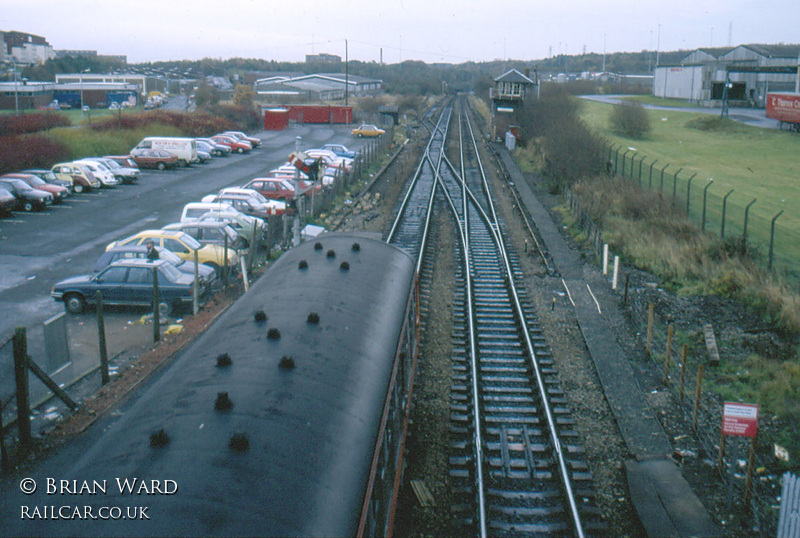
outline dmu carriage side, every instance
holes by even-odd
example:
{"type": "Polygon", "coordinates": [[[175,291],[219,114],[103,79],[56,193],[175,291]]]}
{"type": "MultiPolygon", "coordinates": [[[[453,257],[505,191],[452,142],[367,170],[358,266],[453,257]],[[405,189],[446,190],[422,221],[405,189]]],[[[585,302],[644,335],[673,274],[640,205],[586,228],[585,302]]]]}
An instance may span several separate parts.
{"type": "MultiPolygon", "coordinates": [[[[416,277],[413,260],[403,251],[364,234],[327,234],[288,251],[194,343],[183,352],[110,426],[99,442],[77,456],[58,478],[106,485],[105,494],[61,497],[57,502],[90,507],[96,515],[102,506],[121,507],[121,515],[131,515],[130,507],[147,506],[146,519],[15,521],[21,535],[118,536],[122,535],[173,536],[372,536],[389,534],[403,465],[402,457],[417,353],[416,277]],[[117,479],[133,485],[133,492],[119,492],[117,479]]],[[[41,491],[23,498],[27,505],[59,504],[41,491]]]]}

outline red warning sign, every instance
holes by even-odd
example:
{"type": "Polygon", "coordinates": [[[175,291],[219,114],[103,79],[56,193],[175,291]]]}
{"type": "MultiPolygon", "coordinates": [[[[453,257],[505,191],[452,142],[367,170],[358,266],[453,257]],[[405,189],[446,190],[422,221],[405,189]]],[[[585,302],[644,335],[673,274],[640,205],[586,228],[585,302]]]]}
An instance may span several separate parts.
{"type": "Polygon", "coordinates": [[[745,404],[741,403],[725,402],[723,412],[722,434],[729,435],[749,437],[755,437],[757,432],[758,412],[758,406],[755,404],[745,404]]]}

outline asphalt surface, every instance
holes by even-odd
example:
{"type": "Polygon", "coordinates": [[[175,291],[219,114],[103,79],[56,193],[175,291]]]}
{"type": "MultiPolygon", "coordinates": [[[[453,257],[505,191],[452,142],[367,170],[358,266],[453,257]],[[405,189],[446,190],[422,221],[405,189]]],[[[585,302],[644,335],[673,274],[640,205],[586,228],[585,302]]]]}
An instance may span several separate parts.
{"type": "MultiPolygon", "coordinates": [[[[109,243],[146,229],[158,228],[179,220],[183,206],[224,187],[241,185],[284,163],[295,149],[296,137],[301,137],[300,149],[319,147],[326,143],[341,143],[356,151],[366,144],[366,140],[353,138],[348,125],[292,125],[284,131],[264,131],[253,134],[262,139],[261,147],[248,154],[213,159],[210,163],[172,171],[143,170],[137,185],[124,185],[91,193],[74,194],[62,204],[37,213],[17,213],[0,220],[0,312],[5,312],[0,317],[0,401],[7,404],[14,392],[13,358],[11,340],[16,327],[25,327],[28,335],[28,354],[43,367],[47,364],[42,323],[65,310],[49,296],[53,283],[75,275],[90,273],[97,259],[109,243]]],[[[100,363],[95,315],[90,314],[66,315],[66,327],[73,364],[56,376],[59,383],[67,383],[100,363]]],[[[106,331],[109,341],[109,356],[114,356],[141,338],[152,340],[152,328],[146,329],[136,323],[147,312],[141,309],[118,309],[111,309],[106,318],[106,331]]],[[[31,377],[32,402],[40,401],[47,392],[43,385],[31,377]]]]}
{"type": "MultiPolygon", "coordinates": [[[[763,128],[776,129],[780,129],[780,121],[767,118],[765,109],[738,107],[729,107],[728,112],[728,117],[733,120],[753,126],[763,128]]],[[[647,104],[643,104],[645,109],[686,112],[703,114],[720,115],[722,110],[718,108],[702,107],[698,106],[686,107],[662,106],[647,104]]],[[[619,95],[585,95],[580,98],[609,104],[618,104],[623,97],[630,97],[619,95]]]]}

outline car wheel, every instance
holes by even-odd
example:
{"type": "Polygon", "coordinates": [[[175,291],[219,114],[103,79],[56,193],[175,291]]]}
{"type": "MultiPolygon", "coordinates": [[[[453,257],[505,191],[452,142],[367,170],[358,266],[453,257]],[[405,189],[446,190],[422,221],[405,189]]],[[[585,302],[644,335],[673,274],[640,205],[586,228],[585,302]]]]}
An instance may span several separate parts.
{"type": "Polygon", "coordinates": [[[213,262],[204,262],[203,265],[205,265],[213,269],[214,270],[216,275],[219,276],[221,275],[221,268],[220,266],[213,262]]]}
{"type": "Polygon", "coordinates": [[[166,168],[166,164],[163,162],[158,162],[157,165],[157,169],[161,171],[164,171],[166,168]]]}
{"type": "Polygon", "coordinates": [[[244,153],[244,149],[240,147],[241,148],[237,148],[236,152],[241,154],[244,153]]]}
{"type": "Polygon", "coordinates": [[[33,211],[34,207],[34,205],[32,202],[28,201],[26,201],[25,203],[24,201],[23,207],[24,211],[29,212],[33,211]]]}
{"type": "Polygon", "coordinates": [[[159,315],[164,317],[168,316],[172,313],[173,309],[173,305],[170,303],[165,302],[161,302],[160,304],[159,302],[159,315]]]}
{"type": "Polygon", "coordinates": [[[86,302],[84,298],[80,295],[74,293],[67,295],[64,299],[65,307],[70,313],[77,314],[83,312],[86,307],[86,302]]]}
{"type": "Polygon", "coordinates": [[[84,189],[83,185],[77,184],[76,183],[73,187],[74,192],[77,193],[82,193],[84,189]]]}
{"type": "Polygon", "coordinates": [[[358,138],[363,138],[364,135],[362,133],[358,133],[358,138]]]}

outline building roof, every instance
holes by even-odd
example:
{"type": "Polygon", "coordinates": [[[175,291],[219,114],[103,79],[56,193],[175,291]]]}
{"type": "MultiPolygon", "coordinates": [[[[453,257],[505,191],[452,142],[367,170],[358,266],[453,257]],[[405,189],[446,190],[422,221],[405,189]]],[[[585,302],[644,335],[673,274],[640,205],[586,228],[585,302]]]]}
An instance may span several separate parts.
{"type": "Polygon", "coordinates": [[[535,82],[515,69],[512,69],[496,78],[494,82],[518,82],[528,84],[535,84],[535,82]]]}

